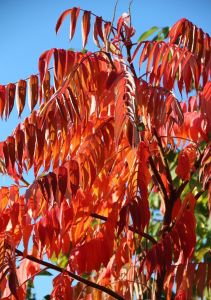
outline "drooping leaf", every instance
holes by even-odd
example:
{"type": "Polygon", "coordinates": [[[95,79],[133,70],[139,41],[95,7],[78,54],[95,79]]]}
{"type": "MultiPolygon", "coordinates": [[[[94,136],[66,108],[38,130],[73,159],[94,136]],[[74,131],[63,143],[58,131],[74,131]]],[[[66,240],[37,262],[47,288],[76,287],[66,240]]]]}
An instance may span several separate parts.
{"type": "Polygon", "coordinates": [[[6,91],[5,86],[1,85],[0,86],[0,115],[2,119],[4,111],[5,106],[6,96],[6,91]]]}
{"type": "Polygon", "coordinates": [[[25,105],[26,93],[26,87],[27,85],[25,80],[19,80],[17,88],[16,103],[17,103],[18,113],[19,117],[20,117],[25,105]]]}
{"type": "Polygon", "coordinates": [[[72,9],[68,9],[66,10],[62,13],[57,21],[55,30],[56,32],[57,34],[61,26],[64,21],[64,20],[67,16],[71,14],[71,13],[74,8],[72,9]]]}
{"type": "Polygon", "coordinates": [[[31,75],[29,79],[28,96],[28,100],[30,111],[32,111],[37,103],[38,99],[38,76],[36,75],[31,75]]]}
{"type": "Polygon", "coordinates": [[[141,35],[138,39],[138,42],[140,42],[144,41],[155,32],[159,30],[160,29],[156,26],[154,26],[152,27],[141,35]]]}
{"type": "Polygon", "coordinates": [[[90,11],[84,11],[84,13],[82,19],[82,43],[84,49],[85,47],[86,46],[89,33],[90,29],[90,11]]]}
{"type": "Polygon", "coordinates": [[[74,35],[77,21],[80,11],[80,8],[78,8],[74,7],[73,9],[72,7],[71,15],[71,19],[70,34],[70,39],[71,41],[74,35]]]}
{"type": "Polygon", "coordinates": [[[6,100],[5,111],[5,115],[6,119],[8,118],[13,108],[14,104],[15,95],[16,85],[12,83],[9,83],[6,87],[6,100]]]}

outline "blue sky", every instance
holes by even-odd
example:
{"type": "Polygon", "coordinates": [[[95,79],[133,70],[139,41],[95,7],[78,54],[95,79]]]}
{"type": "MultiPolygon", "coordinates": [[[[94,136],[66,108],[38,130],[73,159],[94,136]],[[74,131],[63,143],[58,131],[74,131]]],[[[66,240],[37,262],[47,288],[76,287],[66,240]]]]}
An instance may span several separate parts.
{"type": "MultiPolygon", "coordinates": [[[[114,4],[114,0],[98,1],[100,0],[81,1],[73,0],[69,1],[63,0],[0,0],[0,84],[5,84],[29,77],[29,75],[37,73],[37,62],[42,52],[53,47],[68,49],[69,47],[81,50],[80,22],[75,30],[79,32],[70,44],[68,40],[68,20],[62,27],[58,35],[56,35],[54,30],[56,22],[61,12],[68,8],[75,6],[79,6],[84,9],[90,10],[107,20],[111,20],[114,4]]],[[[181,18],[186,18],[211,35],[211,0],[177,0],[173,1],[139,0],[134,0],[132,8],[132,21],[137,33],[137,38],[145,31],[153,26],[163,27],[172,25],[181,18]]],[[[4,140],[12,131],[18,122],[16,109],[15,109],[7,123],[0,121],[0,140],[4,140]]],[[[42,300],[44,296],[50,291],[51,287],[50,283],[51,277],[45,278],[42,276],[35,281],[37,300],[42,300]]],[[[125,0],[119,0],[116,16],[119,17],[122,13],[127,11],[129,1],[125,0]]],[[[6,185],[10,182],[5,178],[0,178],[0,185],[6,185]]],[[[88,47],[91,51],[94,49],[91,37],[90,35],[88,47]]],[[[27,110],[23,116],[27,115],[27,110]]]]}

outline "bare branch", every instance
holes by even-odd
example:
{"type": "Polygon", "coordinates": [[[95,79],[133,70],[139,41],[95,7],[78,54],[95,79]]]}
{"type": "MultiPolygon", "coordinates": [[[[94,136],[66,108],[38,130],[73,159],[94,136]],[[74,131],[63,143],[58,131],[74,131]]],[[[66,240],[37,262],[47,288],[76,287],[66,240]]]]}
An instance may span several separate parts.
{"type": "Polygon", "coordinates": [[[23,252],[17,249],[15,249],[15,253],[19,256],[21,256],[30,260],[46,267],[50,269],[52,269],[61,273],[63,272],[67,273],[70,277],[82,283],[86,284],[86,285],[94,288],[106,293],[107,294],[111,296],[115,299],[122,300],[124,300],[124,298],[113,291],[109,289],[104,286],[97,284],[78,275],[77,275],[70,271],[67,271],[67,270],[48,262],[42,260],[35,257],[31,255],[27,255],[25,256],[23,252]]]}

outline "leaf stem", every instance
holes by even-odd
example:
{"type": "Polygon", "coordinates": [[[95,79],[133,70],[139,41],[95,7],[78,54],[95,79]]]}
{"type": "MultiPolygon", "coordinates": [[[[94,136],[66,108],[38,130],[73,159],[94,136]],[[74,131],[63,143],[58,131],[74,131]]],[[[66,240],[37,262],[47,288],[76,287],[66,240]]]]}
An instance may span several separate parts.
{"type": "MultiPolygon", "coordinates": [[[[129,225],[128,227],[130,231],[131,231],[139,235],[144,237],[149,240],[154,244],[158,243],[157,242],[153,237],[146,233],[141,231],[134,228],[133,226],[129,225]]],[[[94,213],[91,213],[91,216],[97,219],[99,219],[103,221],[107,221],[108,218],[104,216],[94,213]]]]}

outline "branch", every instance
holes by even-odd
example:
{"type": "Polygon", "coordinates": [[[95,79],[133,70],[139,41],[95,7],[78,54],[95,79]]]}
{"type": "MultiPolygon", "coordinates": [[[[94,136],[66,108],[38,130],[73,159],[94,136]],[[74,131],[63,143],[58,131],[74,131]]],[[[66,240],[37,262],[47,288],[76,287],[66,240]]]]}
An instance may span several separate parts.
{"type": "Polygon", "coordinates": [[[160,150],[161,157],[163,161],[165,168],[167,179],[169,183],[169,187],[171,194],[171,196],[174,190],[173,187],[173,182],[171,174],[166,156],[162,143],[161,139],[158,135],[156,130],[154,127],[154,134],[158,143],[158,146],[160,150]]]}
{"type": "MultiPolygon", "coordinates": [[[[118,0],[116,0],[114,7],[113,16],[111,24],[111,28],[113,28],[113,24],[115,19],[116,12],[118,3],[118,0]]],[[[108,39],[109,41],[109,39],[111,32],[111,30],[108,35],[107,41],[108,39]]]]}
{"type": "Polygon", "coordinates": [[[131,44],[127,45],[126,44],[127,58],[128,62],[130,65],[131,70],[134,76],[134,78],[137,78],[137,76],[134,65],[133,64],[131,56],[131,51],[130,51],[132,46],[131,45],[131,44]]]}
{"type": "Polygon", "coordinates": [[[24,179],[23,176],[18,179],[21,181],[28,187],[30,186],[29,182],[24,179]]]}
{"type": "Polygon", "coordinates": [[[205,191],[206,190],[202,190],[200,191],[194,196],[196,201],[198,200],[205,191]]]}
{"type": "MultiPolygon", "coordinates": [[[[138,230],[134,228],[135,227],[129,225],[128,227],[130,231],[135,232],[133,233],[139,234],[139,235],[144,237],[149,240],[154,244],[157,244],[157,242],[153,237],[146,233],[138,230]]],[[[108,218],[104,216],[96,214],[97,213],[91,213],[91,216],[97,219],[99,219],[103,221],[107,221],[108,218]]],[[[117,224],[119,225],[119,221],[117,224]]]]}
{"type": "Polygon", "coordinates": [[[133,0],[131,0],[129,4],[128,11],[129,11],[130,19],[130,28],[132,25],[132,20],[131,7],[133,3],[133,0]]]}
{"type": "Polygon", "coordinates": [[[157,170],[153,160],[151,156],[149,158],[149,163],[155,177],[159,186],[159,188],[161,192],[163,195],[165,206],[167,206],[169,201],[168,195],[167,194],[166,189],[159,173],[157,170]]]}
{"type": "Polygon", "coordinates": [[[184,181],[181,185],[180,185],[175,194],[175,199],[179,198],[181,195],[183,191],[187,184],[188,184],[189,180],[184,181]]]}
{"type": "Polygon", "coordinates": [[[124,300],[124,298],[113,291],[103,286],[93,282],[73,273],[72,272],[50,263],[37,258],[31,255],[28,255],[24,256],[24,253],[21,251],[17,249],[15,249],[15,253],[19,256],[21,256],[46,267],[54,270],[60,272],[60,273],[65,272],[72,278],[82,283],[86,284],[86,285],[94,288],[106,293],[107,294],[111,296],[115,299],[120,300],[124,300]]]}

